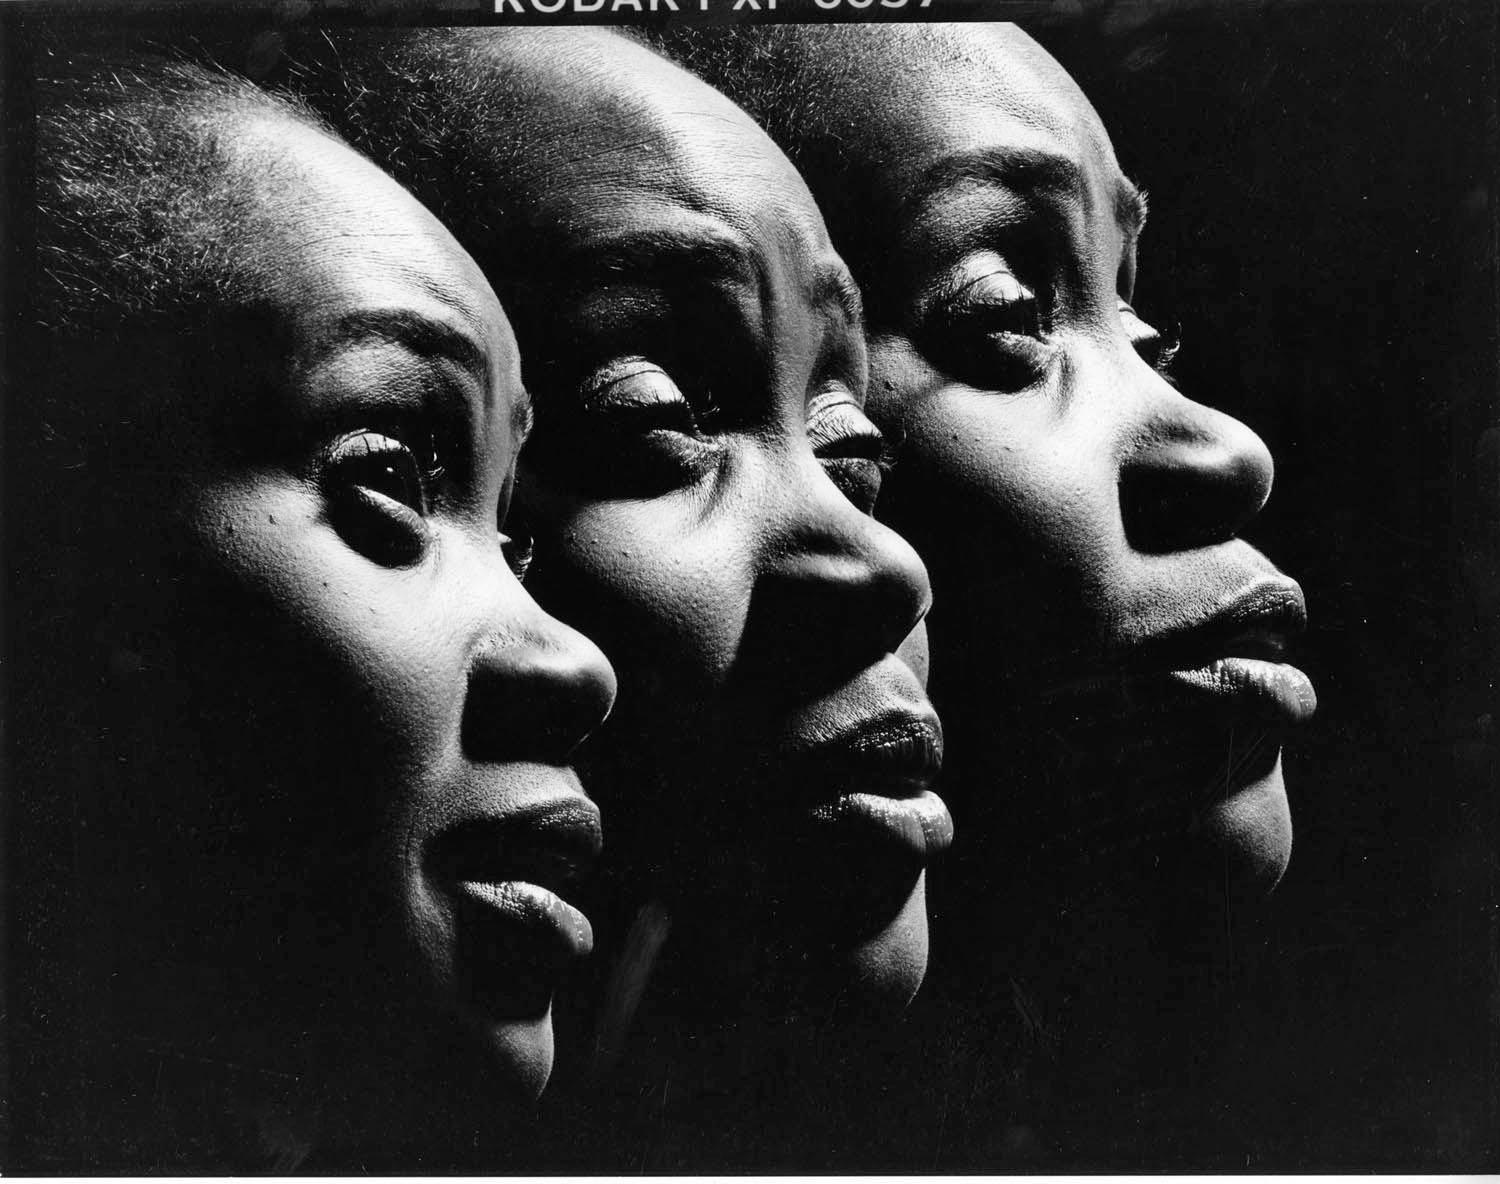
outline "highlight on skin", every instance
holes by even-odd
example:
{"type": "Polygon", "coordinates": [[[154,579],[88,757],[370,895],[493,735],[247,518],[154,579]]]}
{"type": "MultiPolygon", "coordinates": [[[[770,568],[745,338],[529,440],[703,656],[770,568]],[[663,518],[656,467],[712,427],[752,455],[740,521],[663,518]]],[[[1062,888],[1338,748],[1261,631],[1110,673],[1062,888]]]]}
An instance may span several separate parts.
{"type": "Polygon", "coordinates": [[[1101,121],[1063,68],[1014,25],[936,25],[676,31],[661,38],[669,51],[756,114],[806,176],[865,295],[870,331],[873,417],[900,445],[898,467],[883,491],[880,513],[914,542],[932,570],[939,606],[930,621],[935,696],[946,715],[957,774],[951,786],[995,837],[970,832],[970,843],[1042,847],[1054,863],[1099,843],[1150,860],[1164,848],[1199,845],[1252,895],[1275,885],[1290,853],[1290,827],[1278,756],[1281,733],[1312,713],[1313,689],[1284,658],[1305,617],[1299,588],[1239,537],[1269,495],[1272,466],[1264,445],[1246,426],[1184,396],[1168,377],[1174,345],[1143,320],[1133,305],[1146,198],[1121,171],[1101,121]],[[1000,794],[1002,777],[1023,782],[1000,794]]]}
{"type": "Polygon", "coordinates": [[[568,764],[613,701],[615,676],[593,643],[543,613],[519,583],[527,545],[507,527],[517,457],[532,418],[510,327],[482,273],[432,215],[307,111],[224,74],[140,57],[68,60],[59,53],[39,90],[39,269],[30,360],[40,397],[27,414],[48,496],[32,498],[23,544],[39,555],[37,601],[65,619],[38,686],[30,761],[39,773],[21,808],[32,833],[70,846],[78,873],[54,899],[79,924],[47,934],[48,949],[88,991],[77,1030],[54,1031],[60,1087],[85,1098],[90,1119],[48,1153],[84,1170],[260,1170],[364,1163],[451,1168],[528,1107],[552,1069],[551,995],[591,945],[588,920],[567,899],[600,846],[600,818],[568,764]]]}
{"type": "MultiPolygon", "coordinates": [[[[441,214],[491,278],[515,324],[538,421],[517,492],[538,542],[532,580],[547,605],[598,640],[621,675],[617,711],[584,758],[591,789],[611,819],[601,905],[613,915],[599,974],[642,972],[637,953],[618,948],[632,928],[660,952],[645,989],[599,983],[599,997],[639,1002],[644,1026],[735,1023],[734,1017],[900,1008],[914,993],[927,965],[924,866],[948,841],[951,822],[931,787],[941,756],[941,731],[916,674],[900,656],[929,607],[926,575],[909,546],[869,515],[884,478],[885,442],[865,416],[866,362],[860,298],[796,172],[756,126],[723,98],[651,52],[606,31],[525,29],[338,35],[293,49],[288,81],[441,214]]],[[[602,1020],[611,1049],[631,1023],[617,1013],[602,1020]]]]}

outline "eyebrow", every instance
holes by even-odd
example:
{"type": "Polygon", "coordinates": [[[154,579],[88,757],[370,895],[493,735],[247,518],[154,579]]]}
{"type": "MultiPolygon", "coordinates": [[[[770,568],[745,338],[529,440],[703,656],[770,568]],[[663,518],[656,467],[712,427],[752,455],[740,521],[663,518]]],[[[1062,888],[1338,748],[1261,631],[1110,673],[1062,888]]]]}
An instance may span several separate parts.
{"type": "Polygon", "coordinates": [[[534,401],[528,389],[521,388],[512,410],[511,421],[511,428],[515,438],[515,446],[518,450],[525,445],[535,426],[535,414],[534,401]]]}
{"type": "Polygon", "coordinates": [[[1121,227],[1132,237],[1139,236],[1148,218],[1148,194],[1127,178],[1121,176],[1116,192],[1115,201],[1115,216],[1121,227]]]}
{"type": "Polygon", "coordinates": [[[860,291],[847,268],[840,262],[828,262],[818,267],[815,275],[813,293],[814,301],[820,305],[833,305],[841,310],[852,327],[859,329],[864,325],[863,299],[860,291]]]}
{"type": "Polygon", "coordinates": [[[639,275],[660,276],[668,280],[727,282],[741,285],[754,283],[755,271],[744,248],[730,239],[711,236],[689,236],[665,231],[646,231],[617,236],[598,244],[588,244],[577,252],[578,258],[594,273],[631,276],[639,275]]]}
{"type": "MultiPolygon", "coordinates": [[[[1010,147],[947,156],[936,162],[921,175],[902,205],[903,210],[925,202],[933,196],[960,182],[971,181],[997,183],[1018,193],[1027,189],[1040,189],[1065,198],[1076,199],[1085,192],[1083,169],[1071,158],[1041,149],[1010,147]]],[[[1119,176],[1114,196],[1113,213],[1121,226],[1131,237],[1140,233],[1147,216],[1146,194],[1127,178],[1119,176]]]]}
{"type": "Polygon", "coordinates": [[[445,323],[406,309],[367,309],[349,313],[339,319],[330,335],[332,344],[356,343],[372,340],[399,345],[422,357],[444,358],[471,372],[479,381],[487,380],[489,369],[486,353],[471,336],[445,323]]]}
{"type": "MultiPolygon", "coordinates": [[[[585,247],[580,253],[594,273],[649,277],[662,283],[708,283],[755,286],[760,279],[749,250],[733,239],[710,236],[687,237],[669,232],[645,232],[612,238],[600,246],[585,247]]],[[[850,323],[856,327],[864,325],[863,297],[847,267],[837,259],[817,263],[814,273],[811,296],[818,305],[831,305],[842,311],[850,323]]]]}

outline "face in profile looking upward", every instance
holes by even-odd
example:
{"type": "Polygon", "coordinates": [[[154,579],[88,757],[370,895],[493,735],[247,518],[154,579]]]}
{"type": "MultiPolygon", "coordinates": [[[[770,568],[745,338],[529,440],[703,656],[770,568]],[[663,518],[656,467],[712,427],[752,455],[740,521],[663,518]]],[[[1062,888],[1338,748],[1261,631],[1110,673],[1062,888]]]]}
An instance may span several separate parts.
{"type": "MultiPolygon", "coordinates": [[[[1273,464],[1262,441],[1244,425],[1184,396],[1165,375],[1164,341],[1132,308],[1145,200],[1121,172],[1100,120],[1066,72],[1024,33],[1007,25],[788,30],[777,44],[800,89],[766,96],[762,115],[805,173],[864,291],[870,324],[871,414],[900,449],[878,511],[917,546],[932,573],[937,605],[930,619],[934,692],[950,739],[949,794],[963,805],[964,843],[975,860],[1045,869],[1027,888],[1077,876],[1066,891],[1118,894],[1130,874],[1180,887],[1157,863],[1166,856],[1200,863],[1190,878],[1207,891],[1264,892],[1277,882],[1290,855],[1291,827],[1279,756],[1282,733],[1314,710],[1311,683],[1284,659],[1305,618],[1301,590],[1239,536],[1269,496],[1273,464]]],[[[683,51],[714,82],[746,66],[724,42],[683,51]]],[[[1023,899],[995,907],[1024,913],[1023,899]]]]}
{"type": "MultiPolygon", "coordinates": [[[[881,438],[863,414],[866,365],[859,298],[802,182],[767,137],[721,96],[643,48],[598,31],[492,32],[413,39],[382,57],[388,74],[359,75],[357,94],[377,93],[383,106],[355,105],[340,117],[380,161],[414,133],[444,143],[454,158],[412,172],[411,184],[434,201],[494,282],[516,326],[538,419],[517,491],[538,541],[532,581],[547,606],[597,639],[620,673],[620,702],[584,768],[611,825],[609,886],[615,904],[655,908],[669,930],[663,960],[683,967],[681,1017],[707,1010],[732,1019],[745,993],[775,996],[771,1009],[850,991],[900,1003],[912,996],[926,963],[923,866],[949,839],[948,813],[930,789],[941,754],[941,733],[917,675],[895,654],[928,610],[927,577],[911,548],[868,514],[881,481],[881,438]],[[403,86],[426,74],[437,99],[427,106],[442,135],[402,123],[403,86]]],[[[352,40],[340,61],[370,48],[352,40]]]]}
{"type": "Polygon", "coordinates": [[[211,228],[228,274],[209,318],[180,348],[209,359],[196,382],[154,382],[142,416],[114,427],[120,468],[109,561],[126,555],[130,564],[112,626],[136,657],[118,667],[114,721],[125,785],[92,829],[125,863],[131,891],[107,903],[135,1014],[127,1040],[154,1033],[159,1045],[305,1084],[325,1135],[368,1143],[414,1137],[436,1115],[504,1115],[507,1095],[539,1093],[552,1065],[551,998],[559,978],[590,950],[590,922],[561,896],[600,847],[600,818],[569,767],[572,751],[605,716],[614,694],[614,674],[591,642],[542,613],[517,581],[505,525],[517,458],[531,416],[510,328],[484,276],[435,219],[391,179],[327,135],[292,117],[236,106],[179,117],[215,123],[222,157],[235,212],[211,228]]]}

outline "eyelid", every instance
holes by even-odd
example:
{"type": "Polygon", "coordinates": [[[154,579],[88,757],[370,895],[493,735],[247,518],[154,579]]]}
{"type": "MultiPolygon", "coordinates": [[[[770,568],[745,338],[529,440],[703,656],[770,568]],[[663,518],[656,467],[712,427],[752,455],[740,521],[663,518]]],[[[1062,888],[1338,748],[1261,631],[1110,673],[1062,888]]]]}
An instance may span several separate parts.
{"type": "Polygon", "coordinates": [[[1161,335],[1143,319],[1128,301],[1122,297],[1117,300],[1117,311],[1121,316],[1131,343],[1136,346],[1159,339],[1161,335]]]}
{"type": "Polygon", "coordinates": [[[614,360],[597,369],[582,383],[581,398],[584,410],[603,402],[616,406],[623,405],[645,406],[665,402],[686,402],[686,398],[671,377],[663,368],[638,355],[614,360]],[[632,389],[625,385],[634,379],[644,380],[632,389]]]}
{"type": "Polygon", "coordinates": [[[428,435],[429,446],[420,450],[404,438],[412,434],[396,428],[364,427],[342,433],[324,448],[322,466],[329,479],[342,470],[349,473],[349,481],[357,480],[357,467],[377,465],[388,457],[384,473],[373,472],[365,476],[399,476],[394,467],[398,463],[410,462],[417,485],[415,492],[419,504],[410,507],[423,515],[428,513],[434,498],[434,487],[445,472],[434,437],[428,435]]]}
{"type": "Polygon", "coordinates": [[[1122,297],[1117,302],[1117,310],[1123,318],[1129,318],[1125,325],[1131,344],[1152,366],[1163,378],[1176,385],[1171,366],[1181,349],[1180,330],[1167,337],[1145,322],[1127,300],[1122,297]]]}
{"type": "Polygon", "coordinates": [[[835,389],[821,393],[809,401],[807,413],[807,435],[815,453],[822,459],[831,459],[830,452],[843,446],[840,456],[850,456],[849,444],[855,446],[854,455],[877,462],[885,470],[894,463],[894,453],[885,436],[868,417],[853,395],[846,390],[835,389]]]}
{"type": "Polygon", "coordinates": [[[994,289],[994,298],[985,303],[1016,303],[1036,299],[1035,292],[1016,277],[1008,268],[998,267],[993,270],[967,280],[950,292],[945,303],[959,303],[962,298],[968,297],[977,288],[988,285],[994,289]]]}

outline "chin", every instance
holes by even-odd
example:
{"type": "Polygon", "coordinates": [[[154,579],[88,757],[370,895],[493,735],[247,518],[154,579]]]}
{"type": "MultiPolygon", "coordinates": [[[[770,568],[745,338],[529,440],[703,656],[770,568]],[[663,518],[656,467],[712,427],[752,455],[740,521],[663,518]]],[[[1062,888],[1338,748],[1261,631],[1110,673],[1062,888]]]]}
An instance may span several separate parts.
{"type": "Polygon", "coordinates": [[[846,993],[858,999],[865,1013],[897,1013],[909,1005],[922,984],[928,963],[929,941],[924,871],[918,875],[910,893],[890,923],[854,948],[849,955],[846,993]]]}
{"type": "Polygon", "coordinates": [[[1288,866],[1292,845],[1292,824],[1283,775],[1280,751],[1269,769],[1240,786],[1234,794],[1202,811],[1193,829],[1206,843],[1215,863],[1222,866],[1234,895],[1252,898],[1266,897],[1274,890],[1288,866]]]}
{"type": "Polygon", "coordinates": [[[541,1095],[550,1078],[554,1060],[554,1034],[550,1005],[542,1016],[520,1020],[507,1020],[496,1023],[489,1035],[491,1061],[507,1092],[513,1091],[516,1096],[533,1100],[541,1095]]]}

